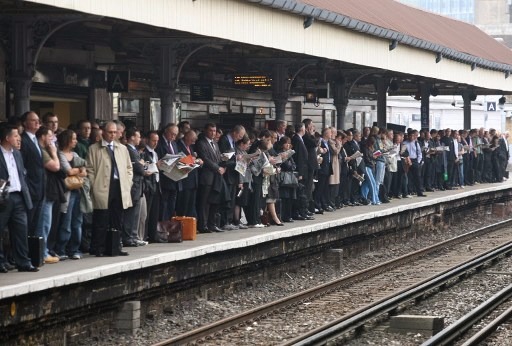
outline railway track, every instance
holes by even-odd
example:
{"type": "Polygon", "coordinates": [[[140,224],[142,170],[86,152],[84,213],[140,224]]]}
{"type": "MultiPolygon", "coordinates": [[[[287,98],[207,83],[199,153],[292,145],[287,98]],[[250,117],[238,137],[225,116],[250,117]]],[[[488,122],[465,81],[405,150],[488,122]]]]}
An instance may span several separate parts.
{"type": "MultiPolygon", "coordinates": [[[[276,345],[280,344],[287,345],[302,342],[310,337],[319,333],[321,328],[325,329],[379,304],[386,299],[407,289],[418,287],[429,278],[444,273],[454,265],[470,261],[476,254],[491,253],[493,248],[502,244],[508,244],[512,252],[512,220],[507,220],[469,232],[463,235],[340,279],[293,295],[173,337],[154,346],[192,344],[224,345],[229,344],[276,345]]],[[[424,293],[413,295],[412,299],[419,299],[424,293]]]]}
{"type": "Polygon", "coordinates": [[[476,346],[491,336],[495,330],[509,320],[512,316],[512,284],[511,284],[495,294],[489,299],[431,338],[423,343],[421,346],[438,346],[451,344],[458,339],[463,338],[461,346],[476,346]],[[499,315],[471,336],[465,339],[467,332],[483,319],[492,314],[499,315]]]}

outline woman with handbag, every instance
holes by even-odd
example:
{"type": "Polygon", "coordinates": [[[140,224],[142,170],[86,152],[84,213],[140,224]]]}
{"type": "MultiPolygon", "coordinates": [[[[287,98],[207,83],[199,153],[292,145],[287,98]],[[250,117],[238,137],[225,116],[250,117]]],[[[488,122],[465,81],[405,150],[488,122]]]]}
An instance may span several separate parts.
{"type": "MultiPolygon", "coordinates": [[[[284,222],[293,222],[292,213],[292,206],[297,197],[296,192],[298,185],[298,181],[295,173],[296,165],[291,155],[287,160],[283,161],[280,166],[281,170],[279,174],[279,195],[281,202],[281,220],[284,222]]],[[[279,154],[290,150],[292,146],[291,140],[288,136],[283,136],[276,145],[276,152],[279,154]]]]}
{"type": "Polygon", "coordinates": [[[55,251],[61,259],[71,258],[72,259],[80,259],[82,255],[79,249],[81,241],[82,231],[82,213],[80,209],[81,190],[84,180],[87,174],[85,169],[86,161],[81,158],[73,150],[77,143],[77,137],[75,132],[71,130],[66,130],[58,135],[57,140],[60,149],[58,153],[60,161],[61,169],[66,175],[65,181],[66,189],[66,203],[61,204],[61,215],[56,244],[55,251]]]}

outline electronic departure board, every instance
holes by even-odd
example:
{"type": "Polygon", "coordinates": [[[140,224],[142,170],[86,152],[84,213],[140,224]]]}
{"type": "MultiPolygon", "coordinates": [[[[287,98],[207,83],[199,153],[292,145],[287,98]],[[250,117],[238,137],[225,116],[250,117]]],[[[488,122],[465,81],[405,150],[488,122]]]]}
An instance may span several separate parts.
{"type": "Polygon", "coordinates": [[[233,85],[237,87],[255,89],[263,89],[271,87],[271,79],[268,75],[260,74],[236,74],[233,78],[233,85]]]}
{"type": "Polygon", "coordinates": [[[213,101],[213,89],[211,84],[191,84],[190,89],[190,100],[193,101],[213,101]]]}

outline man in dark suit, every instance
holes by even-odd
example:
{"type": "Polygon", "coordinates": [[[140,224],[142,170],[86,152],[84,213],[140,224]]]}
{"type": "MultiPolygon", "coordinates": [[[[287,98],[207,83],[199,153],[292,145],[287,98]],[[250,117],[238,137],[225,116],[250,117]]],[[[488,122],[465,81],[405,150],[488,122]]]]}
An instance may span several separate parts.
{"type": "MultiPolygon", "coordinates": [[[[160,177],[161,196],[160,203],[160,221],[168,220],[173,216],[175,212],[177,196],[181,188],[181,181],[176,182],[169,178],[161,172],[160,177]]],[[[178,135],[178,127],[173,124],[167,124],[164,129],[158,144],[155,150],[157,153],[159,158],[163,159],[165,155],[169,154],[173,155],[177,155],[179,152],[175,141],[178,135]]]]}
{"type": "Polygon", "coordinates": [[[293,157],[299,177],[298,178],[299,182],[303,187],[297,190],[297,198],[293,206],[293,218],[297,220],[314,219],[311,215],[307,215],[308,211],[307,212],[308,203],[304,188],[305,183],[308,179],[308,151],[303,141],[303,137],[305,133],[305,125],[302,123],[296,125],[295,129],[295,133],[292,139],[292,147],[295,152],[293,157]]]}
{"type": "Polygon", "coordinates": [[[198,223],[198,229],[201,233],[222,232],[215,221],[215,215],[217,212],[218,204],[210,202],[213,194],[221,191],[222,180],[225,173],[225,168],[220,166],[221,162],[221,154],[218,145],[214,140],[217,129],[215,123],[208,123],[205,126],[203,135],[197,142],[195,147],[199,158],[203,159],[203,166],[200,173],[198,200],[198,214],[199,218],[198,223]]]}
{"type": "MultiPolygon", "coordinates": [[[[22,156],[18,150],[20,147],[20,137],[17,128],[12,125],[2,124],[0,127],[0,143],[1,147],[0,164],[0,179],[9,181],[9,194],[6,201],[0,208],[0,232],[4,232],[8,226],[12,248],[12,252],[18,271],[37,272],[38,268],[32,266],[31,261],[28,255],[28,236],[27,211],[32,208],[32,201],[25,177],[26,172],[23,161],[22,156]]],[[[0,273],[5,273],[8,271],[6,266],[7,262],[2,250],[1,237],[0,238],[0,273]]]]}
{"type": "Polygon", "coordinates": [[[28,228],[30,233],[34,233],[37,227],[45,194],[45,171],[43,162],[42,151],[35,135],[40,126],[39,117],[35,112],[30,111],[23,114],[21,119],[24,131],[21,137],[21,152],[24,164],[27,171],[27,182],[32,201],[33,207],[28,214],[28,228]]]}
{"type": "MultiPolygon", "coordinates": [[[[196,203],[197,190],[199,185],[199,169],[195,169],[190,172],[186,178],[182,179],[182,190],[178,197],[176,212],[178,216],[185,216],[197,218],[196,203]]],[[[189,155],[196,157],[194,146],[197,139],[197,135],[194,130],[190,130],[184,134],[182,139],[177,142],[178,150],[188,156],[189,155]]],[[[195,157],[195,163],[201,165],[202,165],[202,160],[195,157]]]]}
{"type": "MultiPolygon", "coordinates": [[[[145,238],[144,240],[148,240],[152,243],[157,241],[156,233],[157,227],[157,221],[159,220],[160,200],[160,177],[159,173],[145,175],[145,188],[144,193],[146,198],[147,212],[145,238]]],[[[146,142],[146,146],[143,152],[143,158],[145,162],[149,164],[153,163],[158,165],[159,159],[158,155],[155,150],[159,141],[159,134],[155,131],[150,131],[147,136],[146,142]]]]}
{"type": "Polygon", "coordinates": [[[140,201],[143,194],[145,171],[138,149],[141,139],[140,131],[134,128],[127,129],[125,134],[128,151],[133,168],[133,183],[131,189],[132,207],[126,208],[124,219],[123,218],[124,226],[123,231],[121,235],[123,244],[124,246],[131,247],[143,246],[147,244],[146,242],[138,238],[138,230],[140,213],[141,201],[140,201]]]}
{"type": "MultiPolygon", "coordinates": [[[[305,126],[305,133],[302,138],[306,147],[308,151],[308,173],[307,180],[305,180],[305,186],[306,196],[308,200],[308,207],[311,212],[315,212],[315,205],[313,196],[314,178],[316,172],[319,168],[317,157],[318,142],[315,137],[315,127],[311,119],[304,119],[303,122],[305,126]]],[[[318,210],[318,213],[322,213],[324,211],[318,210]]]]}
{"type": "MultiPolygon", "coordinates": [[[[222,211],[222,216],[224,223],[223,230],[235,230],[239,228],[233,224],[236,192],[237,187],[240,183],[240,174],[235,170],[236,164],[236,157],[234,154],[230,159],[225,161],[226,172],[223,176],[229,191],[230,201],[224,204],[224,207],[222,211]]],[[[219,140],[219,148],[221,153],[234,153],[236,148],[236,142],[243,138],[245,134],[245,128],[241,125],[236,125],[230,132],[222,136],[219,140]]]]}

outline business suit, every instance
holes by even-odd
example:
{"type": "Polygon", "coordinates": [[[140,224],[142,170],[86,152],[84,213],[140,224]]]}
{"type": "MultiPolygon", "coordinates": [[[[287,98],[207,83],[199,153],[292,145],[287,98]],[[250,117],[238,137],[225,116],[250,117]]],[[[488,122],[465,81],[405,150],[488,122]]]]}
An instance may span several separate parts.
{"type": "Polygon", "coordinates": [[[329,189],[329,177],[333,174],[332,161],[333,153],[327,141],[321,140],[320,147],[328,150],[321,155],[322,159],[322,162],[319,167],[318,172],[318,183],[317,188],[315,195],[315,207],[319,209],[325,209],[330,210],[329,206],[330,202],[329,197],[330,196],[329,189]]]}
{"type": "MultiPolygon", "coordinates": [[[[236,155],[233,155],[228,161],[223,162],[223,166],[227,169],[223,176],[228,188],[228,193],[231,199],[230,201],[224,204],[223,213],[223,218],[224,224],[233,224],[234,213],[236,192],[240,179],[239,173],[235,170],[236,164],[236,155]]],[[[225,153],[236,152],[236,144],[230,134],[225,134],[220,138],[218,143],[220,152],[225,153]]]]}
{"type": "Polygon", "coordinates": [[[293,204],[293,209],[292,213],[295,218],[305,217],[307,213],[308,201],[305,192],[305,183],[308,179],[308,151],[303,141],[301,136],[299,134],[295,134],[292,138],[292,147],[295,152],[293,157],[299,177],[303,178],[298,182],[302,185],[297,190],[297,198],[293,204]]]}
{"type": "Polygon", "coordinates": [[[25,168],[27,172],[26,179],[32,201],[33,207],[28,213],[28,228],[29,234],[35,234],[39,219],[45,195],[45,172],[41,147],[32,140],[25,131],[21,136],[21,153],[25,168]]]}
{"type": "Polygon", "coordinates": [[[208,201],[215,188],[214,183],[219,182],[222,178],[219,171],[221,160],[221,154],[217,143],[203,136],[196,142],[195,148],[199,157],[203,160],[203,166],[201,169],[199,176],[199,183],[200,187],[198,195],[198,218],[198,228],[202,231],[215,229],[217,225],[215,223],[215,215],[219,206],[208,201]]]}
{"type": "Polygon", "coordinates": [[[317,159],[317,152],[318,142],[312,134],[306,133],[302,138],[307,149],[308,153],[308,172],[307,179],[305,182],[306,197],[308,198],[310,211],[314,212],[314,204],[313,190],[314,182],[313,182],[316,171],[320,168],[317,159]]]}
{"type": "MultiPolygon", "coordinates": [[[[178,196],[176,210],[176,214],[180,216],[197,217],[196,204],[197,191],[199,184],[199,169],[195,169],[189,173],[187,177],[181,180],[182,184],[182,190],[178,196]]],[[[183,141],[183,138],[177,142],[178,150],[186,155],[190,155],[194,156],[194,146],[187,147],[183,141]]]]}
{"type": "MultiPolygon", "coordinates": [[[[161,191],[160,206],[160,221],[169,220],[173,216],[175,212],[177,196],[182,187],[181,181],[176,182],[166,176],[160,171],[160,187],[161,191]]],[[[169,146],[166,138],[161,137],[155,149],[160,159],[163,159],[166,154],[174,155],[179,153],[176,143],[172,140],[170,143],[172,150],[169,146]]]]}
{"type": "Polygon", "coordinates": [[[143,165],[140,162],[140,155],[137,149],[128,143],[126,147],[127,147],[133,169],[133,183],[131,189],[132,206],[126,209],[123,221],[124,225],[121,235],[123,244],[130,246],[137,242],[138,238],[138,222],[140,214],[140,200],[143,193],[144,179],[145,170],[143,165]]]}
{"type": "MultiPolygon", "coordinates": [[[[159,173],[146,176],[145,175],[144,192],[146,199],[147,212],[146,225],[146,237],[152,242],[156,241],[157,220],[159,220],[160,202],[160,194],[159,173]]],[[[143,152],[142,156],[145,162],[158,162],[158,155],[155,151],[151,150],[146,147],[143,152]]]]}
{"type": "MultiPolygon", "coordinates": [[[[17,170],[21,189],[19,192],[11,192],[5,206],[0,207],[0,231],[4,231],[8,226],[10,241],[11,239],[13,257],[18,268],[24,268],[31,267],[30,259],[28,256],[28,230],[27,213],[33,206],[31,197],[25,176],[26,172],[21,153],[15,149],[12,152],[17,170]]],[[[9,181],[9,173],[3,151],[3,146],[0,153],[0,179],[9,181]]],[[[0,266],[7,262],[3,253],[2,238],[0,236],[0,266]]]]}

